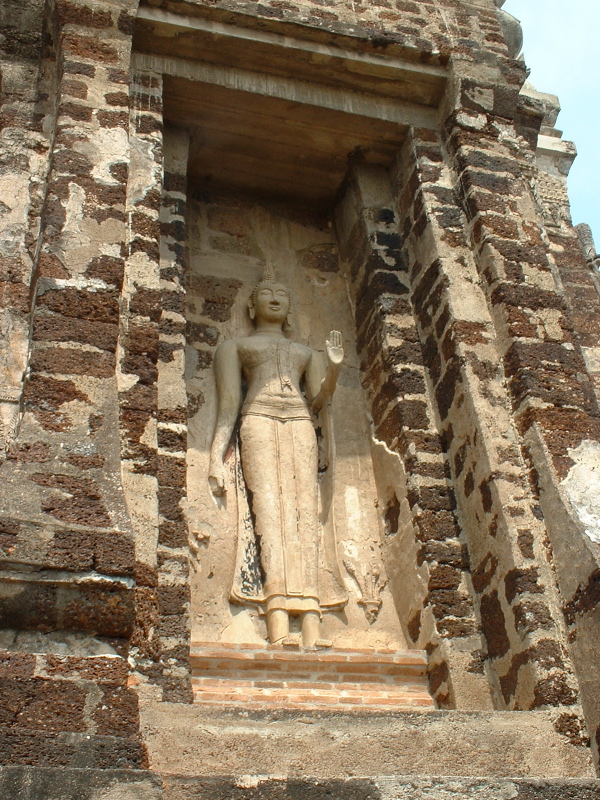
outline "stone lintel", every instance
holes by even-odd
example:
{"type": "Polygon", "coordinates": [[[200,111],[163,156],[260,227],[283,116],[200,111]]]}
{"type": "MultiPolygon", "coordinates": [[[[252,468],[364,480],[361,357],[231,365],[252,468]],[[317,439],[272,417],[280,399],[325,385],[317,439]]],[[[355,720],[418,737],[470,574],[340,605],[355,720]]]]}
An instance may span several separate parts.
{"type": "Polygon", "coordinates": [[[136,53],[133,58],[136,69],[149,70],[173,77],[195,82],[212,84],[228,89],[247,92],[323,108],[354,116],[371,118],[402,125],[438,129],[438,116],[430,106],[408,102],[392,97],[371,97],[348,89],[309,83],[294,78],[266,75],[246,69],[207,63],[203,61],[191,61],[173,56],[155,55],[136,53]]]}
{"type": "Polygon", "coordinates": [[[312,27],[294,26],[274,20],[262,20],[260,28],[250,27],[246,15],[235,15],[236,24],[209,18],[214,9],[189,5],[183,14],[155,7],[141,6],[137,15],[134,50],[173,55],[232,65],[255,66],[262,72],[294,74],[305,79],[331,83],[344,83],[352,88],[400,97],[418,94],[420,101],[432,105],[438,105],[448,72],[444,66],[435,63],[424,63],[416,52],[399,54],[393,44],[386,48],[385,54],[376,51],[370,39],[349,34],[334,40],[330,35],[326,41],[320,41],[322,32],[312,27]]]}

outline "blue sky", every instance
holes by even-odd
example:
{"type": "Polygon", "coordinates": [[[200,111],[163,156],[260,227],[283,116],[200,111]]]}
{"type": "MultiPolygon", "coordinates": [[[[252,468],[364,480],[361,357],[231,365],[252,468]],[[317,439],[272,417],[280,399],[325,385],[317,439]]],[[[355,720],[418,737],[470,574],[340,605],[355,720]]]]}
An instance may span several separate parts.
{"type": "Polygon", "coordinates": [[[569,188],[573,223],[587,222],[592,228],[597,251],[600,251],[600,50],[600,0],[506,0],[503,9],[521,21],[524,34],[523,52],[527,66],[531,69],[530,80],[539,91],[558,95],[561,105],[557,126],[563,133],[564,138],[575,142],[578,154],[569,176],[569,188]]]}

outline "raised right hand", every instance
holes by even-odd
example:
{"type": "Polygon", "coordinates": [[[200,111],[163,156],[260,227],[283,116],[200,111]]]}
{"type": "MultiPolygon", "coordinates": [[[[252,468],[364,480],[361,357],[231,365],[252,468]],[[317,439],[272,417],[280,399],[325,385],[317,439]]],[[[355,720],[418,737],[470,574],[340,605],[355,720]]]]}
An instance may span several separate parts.
{"type": "Polygon", "coordinates": [[[330,333],[330,338],[326,342],[326,351],[328,360],[332,366],[337,367],[342,363],[344,355],[342,335],[339,331],[333,330],[330,333]]]}

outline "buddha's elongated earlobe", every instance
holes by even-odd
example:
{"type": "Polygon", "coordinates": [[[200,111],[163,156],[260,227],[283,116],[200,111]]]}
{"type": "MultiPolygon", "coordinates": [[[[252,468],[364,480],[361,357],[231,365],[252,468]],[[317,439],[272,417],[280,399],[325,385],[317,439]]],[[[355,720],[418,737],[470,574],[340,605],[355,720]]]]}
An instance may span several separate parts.
{"type": "Polygon", "coordinates": [[[248,308],[248,312],[251,320],[255,320],[255,312],[253,298],[252,296],[248,301],[247,304],[248,308]]]}

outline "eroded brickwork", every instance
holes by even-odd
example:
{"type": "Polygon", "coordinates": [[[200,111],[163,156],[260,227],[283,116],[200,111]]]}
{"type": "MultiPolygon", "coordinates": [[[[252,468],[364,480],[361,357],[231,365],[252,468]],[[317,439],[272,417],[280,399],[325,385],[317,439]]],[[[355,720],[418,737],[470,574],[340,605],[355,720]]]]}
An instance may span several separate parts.
{"type": "Polygon", "coordinates": [[[121,417],[125,490],[136,537],[136,630],[131,641],[141,679],[162,688],[163,699],[189,701],[189,626],[186,612],[189,600],[187,527],[184,520],[186,432],[187,414],[183,364],[185,318],[182,314],[185,255],[184,223],[187,150],[187,137],[162,128],[162,76],[149,72],[136,72],[132,81],[131,139],[133,174],[128,186],[130,223],[130,240],[121,316],[121,417]]]}
{"type": "Polygon", "coordinates": [[[127,687],[129,668],[125,658],[115,654],[111,656],[80,656],[3,651],[0,660],[0,682],[3,698],[0,741],[0,763],[49,767],[53,766],[101,769],[117,767],[134,769],[146,766],[145,748],[140,740],[137,694],[127,687]]]}
{"type": "MultiPolygon", "coordinates": [[[[438,646],[440,636],[449,644],[456,637],[470,640],[470,657],[465,654],[454,667],[457,673],[471,670],[475,675],[481,671],[481,646],[465,573],[468,568],[468,553],[455,516],[456,503],[453,489],[448,480],[448,466],[441,437],[435,419],[425,373],[424,351],[413,313],[413,303],[421,307],[419,296],[411,299],[408,261],[388,177],[385,172],[362,167],[355,170],[338,216],[338,232],[344,246],[341,254],[347,258],[349,277],[354,297],[358,347],[362,360],[363,384],[371,400],[375,437],[400,456],[407,476],[407,498],[411,511],[417,548],[415,569],[426,567],[426,578],[406,620],[406,630],[411,641],[431,650],[431,689],[441,707],[455,704],[461,678],[451,679],[452,648],[438,646]]],[[[388,537],[398,533],[398,500],[395,496],[385,512],[388,537]]]]}
{"type": "Polygon", "coordinates": [[[160,625],[163,671],[163,698],[172,702],[189,702],[191,698],[189,679],[189,658],[190,638],[189,537],[185,515],[187,432],[188,410],[184,368],[186,339],[185,298],[184,280],[187,263],[187,246],[185,220],[187,195],[186,177],[189,136],[186,131],[169,130],[165,132],[164,180],[160,218],[161,226],[160,282],[161,290],[161,307],[158,372],[158,489],[159,495],[158,580],[161,617],[160,625]]]}
{"type": "Polygon", "coordinates": [[[7,3],[3,8],[6,42],[2,62],[1,154],[2,174],[0,181],[0,198],[2,214],[0,241],[2,261],[1,291],[2,295],[2,341],[0,352],[3,375],[0,386],[1,420],[1,446],[4,451],[10,446],[16,432],[18,408],[27,358],[29,295],[40,217],[49,165],[49,141],[43,130],[44,120],[52,113],[55,102],[56,59],[53,38],[44,20],[42,3],[7,3]]]}
{"type": "Polygon", "coordinates": [[[136,630],[132,639],[132,646],[140,669],[151,668],[159,661],[161,650],[158,632],[159,606],[157,583],[158,498],[157,473],[157,399],[160,300],[159,291],[159,219],[163,162],[162,111],[162,79],[157,74],[135,72],[132,81],[132,99],[129,123],[132,180],[129,181],[127,203],[130,236],[123,288],[120,345],[120,417],[123,479],[129,512],[134,526],[136,550],[136,630]]]}
{"type": "MultiPolygon", "coordinates": [[[[536,469],[543,469],[538,453],[528,446],[533,432],[544,441],[558,480],[564,479],[571,463],[568,453],[585,439],[597,439],[598,409],[590,376],[586,369],[579,336],[571,318],[560,275],[562,268],[567,278],[581,258],[577,250],[564,245],[551,247],[527,179],[532,155],[515,134],[512,124],[515,106],[473,102],[468,85],[463,88],[463,111],[450,116],[443,132],[454,172],[455,185],[467,217],[472,246],[498,339],[498,344],[516,428],[525,441],[521,459],[514,461],[522,481],[525,474],[523,459],[534,467],[531,511],[537,519],[542,516],[537,505],[536,469]]],[[[538,605],[546,593],[548,608],[568,601],[568,584],[564,579],[566,565],[563,554],[558,561],[563,597],[552,592],[553,573],[544,566],[553,559],[541,527],[534,524],[521,525],[524,516],[515,512],[517,555],[515,566],[504,575],[505,597],[512,606],[516,624],[524,630],[523,619],[541,617],[538,630],[550,631],[546,608],[538,605]]],[[[528,655],[513,655],[511,666],[501,683],[505,694],[514,688],[513,677],[525,660],[548,666],[550,674],[540,676],[533,688],[533,703],[567,705],[574,699],[573,683],[561,669],[566,665],[564,643],[550,660],[535,654],[540,647],[549,651],[546,631],[536,646],[528,649],[528,655]]],[[[562,546],[553,533],[553,519],[549,514],[546,522],[554,550],[562,546]]],[[[593,283],[588,279],[588,299],[595,295],[593,283]]],[[[560,627],[564,622],[553,610],[561,642],[560,627]]],[[[522,499],[529,493],[523,486],[522,499]]]]}
{"type": "Polygon", "coordinates": [[[476,596],[490,665],[496,674],[499,701],[525,709],[541,705],[573,705],[577,693],[562,640],[559,604],[552,574],[547,568],[547,546],[535,499],[531,496],[517,433],[512,427],[501,367],[498,363],[496,332],[480,288],[475,266],[467,241],[466,222],[450,172],[443,165],[443,153],[436,136],[417,133],[399,166],[400,174],[414,169],[400,201],[410,251],[413,300],[445,446],[449,454],[461,518],[469,546],[472,586],[476,596]],[[541,624],[534,624],[533,609],[541,624]]]}
{"type": "Polygon", "coordinates": [[[144,765],[144,748],[139,737],[137,695],[129,688],[125,644],[133,629],[134,543],[121,487],[115,362],[126,228],[125,195],[129,161],[127,130],[128,70],[133,17],[126,3],[99,3],[92,9],[83,3],[63,2],[12,9],[19,35],[3,30],[22,50],[3,70],[3,111],[10,111],[4,100],[21,103],[21,115],[5,118],[4,135],[29,147],[38,155],[27,184],[32,201],[22,198],[25,221],[35,206],[35,217],[19,231],[20,272],[11,273],[25,284],[24,304],[13,306],[30,327],[31,345],[19,435],[3,465],[5,485],[3,559],[8,582],[3,582],[2,626],[23,631],[5,652],[6,715],[3,721],[3,763],[74,764],[103,767],[119,762],[135,768],[144,765]],[[34,12],[45,20],[44,56],[39,74],[20,75],[30,94],[36,92],[31,115],[10,84],[33,56],[34,12]],[[85,645],[62,648],[51,636],[64,631],[79,631],[85,645]],[[50,150],[48,180],[42,160],[50,150]],[[35,650],[39,655],[19,653],[20,648],[35,650]]]}
{"type": "Polygon", "coordinates": [[[21,542],[17,536],[10,556],[18,563],[46,563],[51,568],[72,571],[98,570],[101,574],[128,577],[133,574],[133,544],[120,490],[119,448],[114,434],[116,385],[115,368],[119,308],[118,293],[125,228],[124,205],[128,158],[127,133],[104,118],[114,106],[113,88],[121,86],[128,62],[130,38],[124,28],[123,8],[112,7],[90,22],[93,31],[102,30],[102,44],[86,50],[82,28],[86,29],[85,17],[78,18],[70,4],[62,4],[50,19],[57,28],[56,50],[60,74],[50,174],[40,220],[39,256],[32,291],[35,301],[32,317],[29,374],[24,395],[24,413],[19,440],[5,464],[8,484],[14,487],[24,480],[29,488],[26,502],[7,500],[6,513],[15,515],[30,531],[21,542]],[[78,97],[72,96],[71,76],[79,75],[78,97]],[[41,531],[44,521],[50,522],[54,540],[41,531]],[[109,264],[112,272],[100,274],[109,264]]]}

